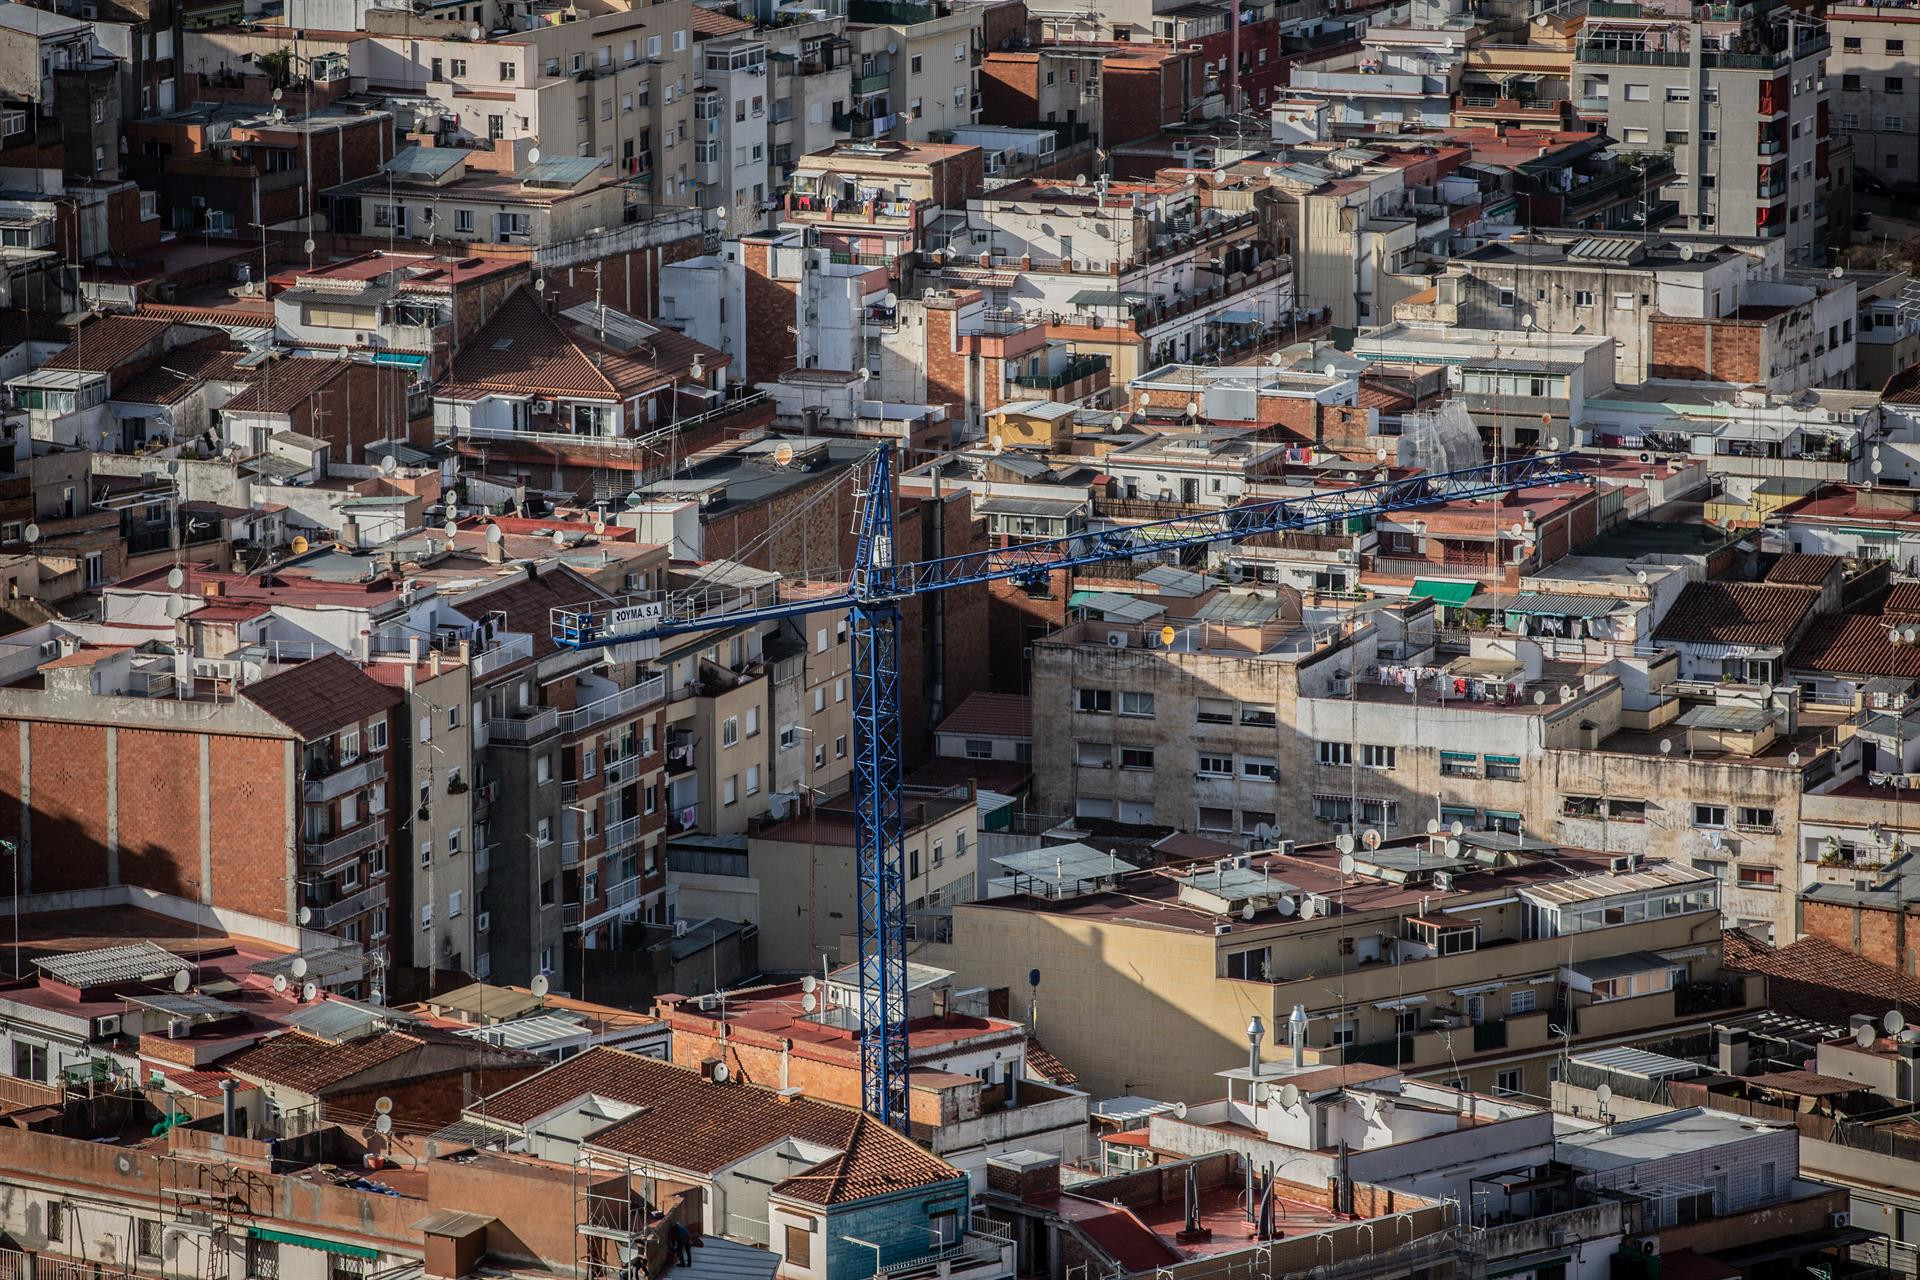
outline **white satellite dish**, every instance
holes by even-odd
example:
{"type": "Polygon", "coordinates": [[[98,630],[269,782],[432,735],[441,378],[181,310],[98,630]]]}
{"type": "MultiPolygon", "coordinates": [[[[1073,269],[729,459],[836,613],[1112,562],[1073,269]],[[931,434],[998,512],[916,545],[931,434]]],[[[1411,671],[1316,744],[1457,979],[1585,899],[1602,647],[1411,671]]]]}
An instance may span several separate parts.
{"type": "Polygon", "coordinates": [[[818,978],[811,974],[803,975],[800,985],[803,993],[812,993],[817,989],[819,982],[818,978]]]}
{"type": "Polygon", "coordinates": [[[1342,854],[1351,854],[1356,846],[1353,836],[1348,833],[1341,833],[1336,840],[1336,847],[1342,854]]]}
{"type": "Polygon", "coordinates": [[[803,995],[801,1005],[803,1013],[811,1015],[818,1009],[818,1000],[815,995],[808,993],[803,995]]]}
{"type": "Polygon", "coordinates": [[[1896,1009],[1885,1014],[1882,1021],[1882,1025],[1887,1035],[1898,1037],[1906,1028],[1906,1020],[1901,1012],[1896,1009]]]}
{"type": "Polygon", "coordinates": [[[1284,1108],[1290,1110],[1297,1106],[1300,1101],[1300,1091],[1298,1086],[1291,1083],[1283,1084],[1279,1092],[1280,1105],[1284,1108]]]}
{"type": "Polygon", "coordinates": [[[164,611],[169,618],[177,619],[188,613],[189,609],[186,603],[181,597],[175,595],[168,597],[164,606],[164,611]]]}
{"type": "Polygon", "coordinates": [[[1174,1105],[1173,1112],[1176,1119],[1185,1119],[1188,1111],[1187,1104],[1183,1102],[1178,1102],[1174,1105]]]}
{"type": "Polygon", "coordinates": [[[1254,1089],[1254,1098],[1257,1104],[1265,1104],[1271,1096],[1271,1086],[1265,1082],[1257,1083],[1254,1089]]]}
{"type": "Polygon", "coordinates": [[[1275,902],[1276,913],[1283,918],[1292,918],[1298,909],[1295,899],[1284,895],[1277,898],[1275,902]]]}
{"type": "Polygon", "coordinates": [[[529,147],[526,158],[529,165],[539,163],[542,153],[538,146],[529,147]]]}
{"type": "Polygon", "coordinates": [[[184,585],[185,576],[182,570],[176,567],[170,570],[167,577],[167,584],[170,590],[178,590],[184,585]]]}
{"type": "Polygon", "coordinates": [[[1242,908],[1241,917],[1243,921],[1251,922],[1255,918],[1256,912],[1256,906],[1251,902],[1249,902],[1242,908]]]}
{"type": "Polygon", "coordinates": [[[380,469],[383,475],[392,476],[397,470],[397,462],[393,455],[389,453],[380,459],[380,469]]]}
{"type": "Polygon", "coordinates": [[[551,539],[553,546],[559,550],[565,550],[567,545],[567,539],[564,531],[556,529],[552,532],[551,539]]]}
{"type": "Polygon", "coordinates": [[[317,997],[318,991],[317,985],[313,981],[308,981],[301,987],[301,998],[303,1002],[311,1002],[317,997]]]}
{"type": "Polygon", "coordinates": [[[303,956],[295,956],[289,967],[290,976],[295,979],[300,979],[307,976],[309,965],[303,956]]]}
{"type": "Polygon", "coordinates": [[[864,383],[870,380],[872,375],[870,369],[863,366],[858,371],[857,375],[859,380],[864,383]]]}
{"type": "Polygon", "coordinates": [[[289,982],[285,974],[275,974],[272,982],[272,986],[276,993],[284,993],[288,990],[289,982]]]}
{"type": "Polygon", "coordinates": [[[1427,820],[1425,829],[1428,835],[1438,834],[1441,824],[1437,818],[1427,820]]]}
{"type": "Polygon", "coordinates": [[[1646,585],[1649,580],[1649,576],[1645,570],[1639,570],[1636,574],[1636,582],[1641,585],[1646,585]]]}
{"type": "Polygon", "coordinates": [[[1545,690],[1536,690],[1533,695],[1533,700],[1536,705],[1544,705],[1548,699],[1545,690]]]}
{"type": "Polygon", "coordinates": [[[37,523],[28,523],[23,532],[24,539],[30,544],[38,543],[43,533],[37,523]]]}
{"type": "Polygon", "coordinates": [[[794,451],[791,445],[784,442],[776,446],[773,455],[776,465],[784,467],[792,462],[794,455],[794,451]]]}
{"type": "Polygon", "coordinates": [[[1595,1089],[1595,1095],[1598,1105],[1604,1109],[1612,1098],[1612,1091],[1609,1085],[1602,1083],[1595,1089]]]}
{"type": "Polygon", "coordinates": [[[383,987],[377,984],[370,987],[369,992],[369,1002],[375,1005],[384,1005],[385,999],[385,992],[383,987]]]}
{"type": "Polygon", "coordinates": [[[1659,749],[1663,755],[1670,755],[1673,749],[1672,739],[1667,739],[1662,739],[1659,744],[1659,749]]]}
{"type": "Polygon", "coordinates": [[[384,1135],[390,1134],[393,1126],[392,1116],[383,1114],[376,1118],[374,1127],[377,1133],[384,1135]]]}
{"type": "Polygon", "coordinates": [[[390,1114],[395,1109],[391,1097],[383,1095],[377,1099],[374,1105],[374,1109],[377,1114],[384,1115],[390,1114]]]}
{"type": "Polygon", "coordinates": [[[1380,832],[1376,829],[1368,828],[1362,834],[1361,840],[1364,847],[1370,851],[1378,849],[1382,839],[1380,832]]]}
{"type": "Polygon", "coordinates": [[[489,543],[497,545],[503,541],[504,536],[503,532],[497,524],[490,524],[487,528],[486,539],[489,543]]]}
{"type": "Polygon", "coordinates": [[[1352,854],[1342,854],[1338,864],[1341,875],[1346,876],[1353,875],[1358,864],[1352,854]]]}
{"type": "Polygon", "coordinates": [[[1443,847],[1445,854],[1450,858],[1459,856],[1462,849],[1461,842],[1457,839],[1449,839],[1443,847]]]}
{"type": "Polygon", "coordinates": [[[1306,898],[1301,900],[1299,907],[1299,915],[1302,920],[1312,920],[1317,913],[1313,898],[1306,898]]]}
{"type": "Polygon", "coordinates": [[[593,526],[593,531],[596,536],[604,535],[608,527],[605,521],[597,519],[593,526]]]}
{"type": "Polygon", "coordinates": [[[1876,1036],[1875,1031],[1871,1023],[1862,1023],[1855,1032],[1855,1039],[1858,1046],[1862,1048],[1871,1048],[1875,1042],[1876,1036]]]}
{"type": "Polygon", "coordinates": [[[176,972],[173,976],[171,985],[175,993],[186,993],[191,985],[191,975],[188,970],[183,969],[176,972]]]}
{"type": "Polygon", "coordinates": [[[310,255],[316,250],[316,243],[313,239],[309,238],[303,242],[303,248],[304,252],[310,255]]]}
{"type": "Polygon", "coordinates": [[[543,998],[547,996],[551,986],[549,977],[545,974],[535,975],[530,984],[530,993],[537,998],[543,998]]]}
{"type": "Polygon", "coordinates": [[[712,1073],[712,1080],[718,1084],[728,1083],[731,1075],[730,1070],[723,1061],[714,1065],[712,1073]]]}
{"type": "Polygon", "coordinates": [[[1464,823],[1460,820],[1456,819],[1450,823],[1448,830],[1450,835],[1457,838],[1464,834],[1465,830],[1464,823]]]}
{"type": "Polygon", "coordinates": [[[477,41],[481,39],[485,34],[482,28],[477,25],[472,25],[467,34],[470,40],[477,41]]]}
{"type": "Polygon", "coordinates": [[[988,443],[990,452],[997,455],[1003,452],[1005,447],[1004,438],[998,434],[994,434],[990,436],[988,443]]]}

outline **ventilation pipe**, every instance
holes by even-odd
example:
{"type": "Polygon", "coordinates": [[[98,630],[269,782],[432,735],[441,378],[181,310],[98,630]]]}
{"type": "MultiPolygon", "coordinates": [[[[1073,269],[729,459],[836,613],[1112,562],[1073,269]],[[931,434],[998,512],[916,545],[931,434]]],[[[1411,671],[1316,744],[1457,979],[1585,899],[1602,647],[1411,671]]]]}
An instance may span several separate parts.
{"type": "Polygon", "coordinates": [[[1289,1019],[1289,1042],[1292,1053],[1292,1068],[1297,1072],[1304,1069],[1304,1055],[1308,1018],[1303,1004],[1295,1004],[1289,1019]]]}
{"type": "Polygon", "coordinates": [[[1260,1045],[1265,1033],[1265,1027],[1257,1013],[1252,1018],[1246,1029],[1246,1034],[1249,1044],[1249,1073],[1257,1078],[1260,1072],[1260,1045]]]}

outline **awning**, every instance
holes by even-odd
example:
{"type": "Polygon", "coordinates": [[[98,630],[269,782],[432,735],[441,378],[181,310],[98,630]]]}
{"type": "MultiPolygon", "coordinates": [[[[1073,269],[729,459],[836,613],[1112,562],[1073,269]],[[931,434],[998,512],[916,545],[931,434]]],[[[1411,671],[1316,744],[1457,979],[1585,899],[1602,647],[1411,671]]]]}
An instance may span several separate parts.
{"type": "Polygon", "coordinates": [[[1428,998],[1423,995],[1416,995],[1377,1002],[1373,1003],[1375,1008],[1385,1010],[1391,1009],[1396,1010],[1421,1006],[1428,1003],[1428,998]]]}
{"type": "Polygon", "coordinates": [[[1454,582],[1425,579],[1416,579],[1409,594],[1410,599],[1430,598],[1443,605],[1458,606],[1466,604],[1481,585],[1476,582],[1454,582]]]}
{"type": "Polygon", "coordinates": [[[250,1225],[248,1231],[251,1238],[264,1240],[317,1250],[338,1255],[376,1261],[380,1256],[379,1250],[362,1246],[348,1244],[276,1229],[250,1225]]]}
{"type": "Polygon", "coordinates": [[[425,369],[429,362],[428,357],[422,354],[386,351],[380,351],[373,354],[372,364],[381,365],[391,365],[417,369],[425,369]]]}
{"type": "Polygon", "coordinates": [[[1262,323],[1262,319],[1258,313],[1239,309],[1228,309],[1208,318],[1219,323],[1238,325],[1258,325],[1262,323]]]}

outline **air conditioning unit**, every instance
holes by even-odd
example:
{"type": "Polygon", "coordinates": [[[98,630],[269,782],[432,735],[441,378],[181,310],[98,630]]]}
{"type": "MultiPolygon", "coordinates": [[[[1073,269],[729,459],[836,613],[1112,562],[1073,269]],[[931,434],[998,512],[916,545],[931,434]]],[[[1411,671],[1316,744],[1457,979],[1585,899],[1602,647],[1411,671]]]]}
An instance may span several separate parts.
{"type": "Polygon", "coordinates": [[[1843,1229],[1851,1226],[1851,1216],[1849,1211],[1837,1211],[1829,1213],[1829,1223],[1830,1229],[1843,1229]]]}
{"type": "Polygon", "coordinates": [[[1127,646],[1127,634],[1123,631],[1111,631],[1107,633],[1106,642],[1110,647],[1123,648],[1127,646]]]}
{"type": "Polygon", "coordinates": [[[167,1039],[184,1039],[190,1037],[192,1022],[186,1018],[173,1018],[168,1021],[167,1028],[167,1039]]]}
{"type": "Polygon", "coordinates": [[[1352,548],[1343,548],[1338,551],[1338,558],[1341,563],[1350,564],[1357,564],[1359,557],[1358,552],[1352,548]]]}
{"type": "Polygon", "coordinates": [[[1214,931],[1216,936],[1231,933],[1232,926],[1230,922],[1220,922],[1215,925],[1214,931]]]}
{"type": "Polygon", "coordinates": [[[1659,1239],[1656,1235],[1637,1238],[1634,1242],[1634,1247],[1645,1256],[1659,1256],[1659,1239]]]}
{"type": "Polygon", "coordinates": [[[478,932],[485,933],[490,930],[490,912],[486,911],[480,911],[476,917],[476,928],[478,932]]]}
{"type": "Polygon", "coordinates": [[[93,1038],[98,1039],[110,1038],[120,1034],[122,1025],[121,1015],[103,1015],[94,1019],[93,1038]]]}

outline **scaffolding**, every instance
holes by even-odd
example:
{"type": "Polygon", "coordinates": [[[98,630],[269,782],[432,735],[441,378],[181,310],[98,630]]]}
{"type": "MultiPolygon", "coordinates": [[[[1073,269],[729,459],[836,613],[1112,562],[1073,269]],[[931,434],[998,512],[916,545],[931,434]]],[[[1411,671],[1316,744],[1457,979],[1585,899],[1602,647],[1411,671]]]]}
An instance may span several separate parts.
{"type": "Polygon", "coordinates": [[[656,1214],[657,1180],[649,1170],[630,1162],[619,1168],[603,1167],[583,1152],[575,1152],[572,1179],[576,1280],[642,1280],[651,1273],[650,1260],[665,1247],[665,1219],[656,1214]]]}

